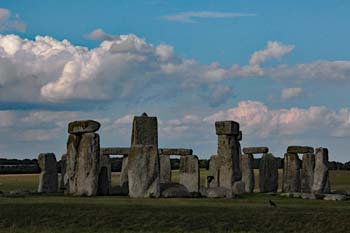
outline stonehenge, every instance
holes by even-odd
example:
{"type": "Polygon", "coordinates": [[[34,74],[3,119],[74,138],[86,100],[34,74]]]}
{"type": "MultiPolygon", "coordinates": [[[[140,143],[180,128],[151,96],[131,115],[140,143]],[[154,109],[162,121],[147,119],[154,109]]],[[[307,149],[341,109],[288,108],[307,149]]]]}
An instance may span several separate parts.
{"type": "MultiPolygon", "coordinates": [[[[41,171],[39,182],[38,192],[45,193],[54,193],[58,191],[58,183],[61,189],[66,195],[79,196],[113,195],[127,195],[132,198],[185,197],[196,197],[200,196],[215,198],[221,197],[230,198],[246,193],[254,193],[255,181],[253,168],[259,161],[259,191],[263,193],[278,192],[278,171],[280,159],[271,154],[268,147],[245,147],[241,149],[242,132],[239,123],[234,121],[215,121],[215,127],[217,138],[217,154],[210,157],[206,184],[200,184],[200,168],[198,156],[193,154],[193,149],[177,148],[158,148],[158,121],[156,117],[151,117],[144,113],[140,116],[135,116],[133,120],[130,143],[130,147],[100,147],[100,138],[97,132],[101,126],[98,122],[91,120],[74,121],[68,124],[68,131],[67,150],[59,163],[61,170],[60,180],[58,180],[56,157],[53,153],[40,154],[38,160],[41,171]],[[123,156],[120,175],[120,186],[112,187],[111,155],[118,155],[123,156]],[[179,165],[178,183],[173,183],[172,172],[171,156],[180,156],[179,165]],[[262,154],[260,161],[254,159],[254,154],[262,154]]],[[[328,167],[328,150],[324,148],[314,148],[306,146],[289,146],[283,160],[283,170],[281,191],[287,196],[299,196],[308,199],[318,195],[330,194],[330,187],[328,167]],[[298,154],[302,154],[302,160],[300,160],[298,154]]]]}
{"type": "Polygon", "coordinates": [[[98,182],[100,166],[99,167],[100,159],[100,140],[99,135],[95,132],[99,129],[100,125],[97,121],[88,120],[86,121],[77,121],[69,123],[68,130],[69,135],[67,143],[67,153],[66,184],[65,195],[82,196],[93,196],[97,195],[98,189],[98,182]]]}
{"type": "Polygon", "coordinates": [[[38,192],[41,193],[54,193],[58,191],[58,181],[57,164],[55,154],[51,153],[40,153],[38,157],[38,161],[41,172],[39,177],[39,181],[38,192]]]}

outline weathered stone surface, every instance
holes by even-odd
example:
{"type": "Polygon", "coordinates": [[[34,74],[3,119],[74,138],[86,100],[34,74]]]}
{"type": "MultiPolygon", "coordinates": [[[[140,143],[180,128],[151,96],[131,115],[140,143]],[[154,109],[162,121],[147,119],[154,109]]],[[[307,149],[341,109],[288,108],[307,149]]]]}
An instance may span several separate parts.
{"type": "Polygon", "coordinates": [[[311,153],[306,153],[305,155],[304,153],[302,160],[301,179],[301,192],[306,193],[310,193],[312,190],[314,175],[315,159],[315,155],[311,153]]]}
{"type": "Polygon", "coordinates": [[[276,158],[270,153],[263,155],[260,162],[259,177],[259,184],[260,192],[277,192],[278,188],[278,170],[276,160],[276,158]]]}
{"type": "Polygon", "coordinates": [[[160,197],[160,172],[158,150],[156,145],[133,145],[128,156],[128,174],[129,196],[132,197],[138,198],[145,197],[160,197]]]}
{"type": "Polygon", "coordinates": [[[123,191],[123,193],[127,194],[129,193],[128,176],[128,155],[124,155],[123,158],[122,162],[122,166],[120,178],[120,185],[123,191]]]}
{"type": "Polygon", "coordinates": [[[245,192],[250,193],[252,193],[254,190],[255,182],[254,175],[254,171],[252,167],[252,164],[254,159],[252,154],[243,154],[241,157],[241,164],[242,176],[242,180],[245,184],[245,192]]]}
{"type": "Polygon", "coordinates": [[[166,155],[159,155],[160,159],[160,183],[171,183],[171,167],[170,156],[166,155]]]}
{"type": "Polygon", "coordinates": [[[269,150],[268,147],[247,147],[243,148],[243,153],[248,154],[259,154],[268,153],[269,150]]]}
{"type": "Polygon", "coordinates": [[[229,191],[225,188],[219,187],[213,187],[209,188],[201,187],[200,189],[200,193],[202,197],[213,198],[222,198],[226,197],[229,191]]]}
{"type": "Polygon", "coordinates": [[[39,183],[38,192],[43,193],[52,193],[57,192],[58,188],[58,182],[57,163],[55,155],[56,154],[50,153],[43,153],[38,155],[38,163],[41,170],[41,172],[39,178],[39,183]]]}
{"type": "Polygon", "coordinates": [[[345,195],[335,194],[324,194],[324,196],[323,200],[336,201],[343,201],[348,199],[349,198],[345,195]]]}
{"type": "Polygon", "coordinates": [[[286,153],[284,157],[283,179],[282,184],[282,192],[300,192],[301,187],[300,180],[300,167],[301,163],[297,154],[287,153],[286,153]]]}
{"type": "Polygon", "coordinates": [[[75,134],[90,133],[97,132],[100,127],[100,123],[96,121],[90,120],[81,120],[83,121],[78,121],[70,122],[68,126],[68,133],[71,134],[75,134]]]}
{"type": "Polygon", "coordinates": [[[313,182],[312,191],[314,193],[326,193],[328,192],[330,188],[330,184],[329,183],[327,184],[329,178],[328,167],[328,149],[324,148],[316,148],[315,161],[314,178],[313,182]]]}
{"type": "Polygon", "coordinates": [[[209,177],[213,177],[208,180],[208,178],[207,177],[207,186],[208,188],[215,187],[219,187],[219,165],[218,156],[216,155],[212,155],[209,160],[209,167],[208,176],[209,177]]]}
{"type": "Polygon", "coordinates": [[[99,135],[94,133],[85,133],[81,135],[76,135],[70,134],[68,139],[67,146],[67,168],[66,172],[67,180],[67,187],[65,193],[69,195],[80,196],[96,196],[98,189],[99,164],[100,144],[99,135]]]}
{"type": "Polygon", "coordinates": [[[66,183],[67,183],[65,179],[66,179],[66,175],[67,161],[67,155],[65,154],[63,154],[60,161],[61,170],[60,183],[60,190],[63,191],[66,189],[66,183]]]}
{"type": "Polygon", "coordinates": [[[179,198],[188,197],[192,197],[191,193],[190,193],[184,185],[177,183],[162,183],[160,187],[161,187],[161,197],[168,198],[179,198]]]}
{"type": "Polygon", "coordinates": [[[131,145],[155,145],[157,149],[157,154],[158,152],[158,137],[157,122],[157,118],[155,117],[141,116],[135,116],[133,122],[132,134],[131,139],[131,145]]]}
{"type": "Polygon", "coordinates": [[[99,173],[98,190],[98,194],[101,195],[109,195],[111,191],[111,162],[109,156],[109,155],[100,154],[100,169],[99,173]]]}
{"type": "Polygon", "coordinates": [[[227,189],[232,191],[232,186],[235,181],[239,181],[241,179],[240,158],[240,143],[236,140],[234,136],[230,135],[218,135],[218,155],[220,175],[219,178],[220,187],[228,188],[227,189]]]}
{"type": "Polygon", "coordinates": [[[306,146],[289,146],[287,149],[287,153],[301,153],[303,154],[308,153],[314,153],[314,148],[306,146]]]}
{"type": "Polygon", "coordinates": [[[199,192],[200,177],[199,168],[199,161],[197,156],[195,155],[188,155],[190,156],[182,157],[180,158],[179,177],[179,183],[185,186],[189,192],[199,192]]]}
{"type": "Polygon", "coordinates": [[[245,182],[241,181],[236,181],[238,182],[234,182],[233,186],[232,191],[234,195],[241,195],[245,193],[245,182]]]}
{"type": "Polygon", "coordinates": [[[184,156],[191,155],[193,154],[193,150],[192,149],[176,148],[160,148],[159,150],[159,154],[166,155],[175,155],[184,156]]]}
{"type": "Polygon", "coordinates": [[[240,133],[239,127],[239,123],[238,123],[234,121],[217,121],[216,123],[215,121],[216,133],[218,135],[232,135],[239,136],[239,131],[240,133]]]}

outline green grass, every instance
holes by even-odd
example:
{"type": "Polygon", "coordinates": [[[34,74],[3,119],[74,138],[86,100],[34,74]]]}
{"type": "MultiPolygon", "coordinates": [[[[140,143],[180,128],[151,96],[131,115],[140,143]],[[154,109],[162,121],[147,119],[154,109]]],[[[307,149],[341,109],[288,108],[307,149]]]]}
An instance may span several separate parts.
{"type": "MultiPolygon", "coordinates": [[[[125,197],[100,197],[88,198],[66,197],[61,195],[51,196],[35,196],[23,198],[0,198],[0,232],[21,232],[25,233],[44,232],[62,233],[75,232],[97,233],[122,232],[350,232],[350,201],[336,202],[328,201],[293,199],[256,193],[245,195],[239,199],[132,199],[125,197]],[[277,203],[277,208],[270,207],[268,203],[269,198],[277,203]]],[[[0,175],[0,190],[5,191],[23,189],[36,190],[38,181],[38,175],[0,175]]],[[[350,171],[331,171],[331,181],[333,189],[350,189],[350,171]]],[[[115,173],[112,180],[114,184],[119,183],[119,174],[115,173]]],[[[201,179],[203,183],[207,172],[201,171],[201,179]]],[[[173,181],[178,180],[178,174],[174,170],[173,181]]]]}

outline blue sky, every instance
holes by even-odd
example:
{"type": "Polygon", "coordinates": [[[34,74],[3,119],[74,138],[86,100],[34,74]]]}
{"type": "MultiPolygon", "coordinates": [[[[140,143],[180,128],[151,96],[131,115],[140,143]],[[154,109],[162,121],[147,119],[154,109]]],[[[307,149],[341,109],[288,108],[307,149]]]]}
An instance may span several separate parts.
{"type": "Polygon", "coordinates": [[[191,147],[201,158],[207,158],[216,152],[215,120],[235,120],[240,122],[243,130],[243,146],[267,145],[276,156],[282,157],[288,145],[296,144],[329,147],[331,160],[348,161],[350,122],[349,90],[350,86],[350,33],[347,29],[350,22],[350,3],[346,1],[224,1],[46,1],[33,0],[29,1],[3,0],[0,6],[0,155],[11,157],[36,157],[39,152],[51,151],[59,155],[65,152],[66,126],[70,120],[93,118],[101,121],[101,146],[129,146],[132,115],[144,112],[158,116],[159,122],[160,146],[191,147]]]}

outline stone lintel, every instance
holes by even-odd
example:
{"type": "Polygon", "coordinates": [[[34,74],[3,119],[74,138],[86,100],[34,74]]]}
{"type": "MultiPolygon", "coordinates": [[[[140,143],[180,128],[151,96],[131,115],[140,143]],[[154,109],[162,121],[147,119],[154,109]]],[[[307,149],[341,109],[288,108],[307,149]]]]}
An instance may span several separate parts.
{"type": "MultiPolygon", "coordinates": [[[[176,148],[160,148],[158,151],[160,155],[176,155],[183,156],[192,155],[193,153],[192,149],[176,148]]],[[[128,155],[130,152],[130,148],[128,147],[104,147],[106,148],[101,148],[101,152],[102,154],[111,155],[128,155]]]]}
{"type": "Polygon", "coordinates": [[[269,152],[269,148],[267,147],[246,147],[244,148],[243,149],[243,153],[248,154],[260,154],[260,153],[262,154],[267,153],[269,152]]]}

